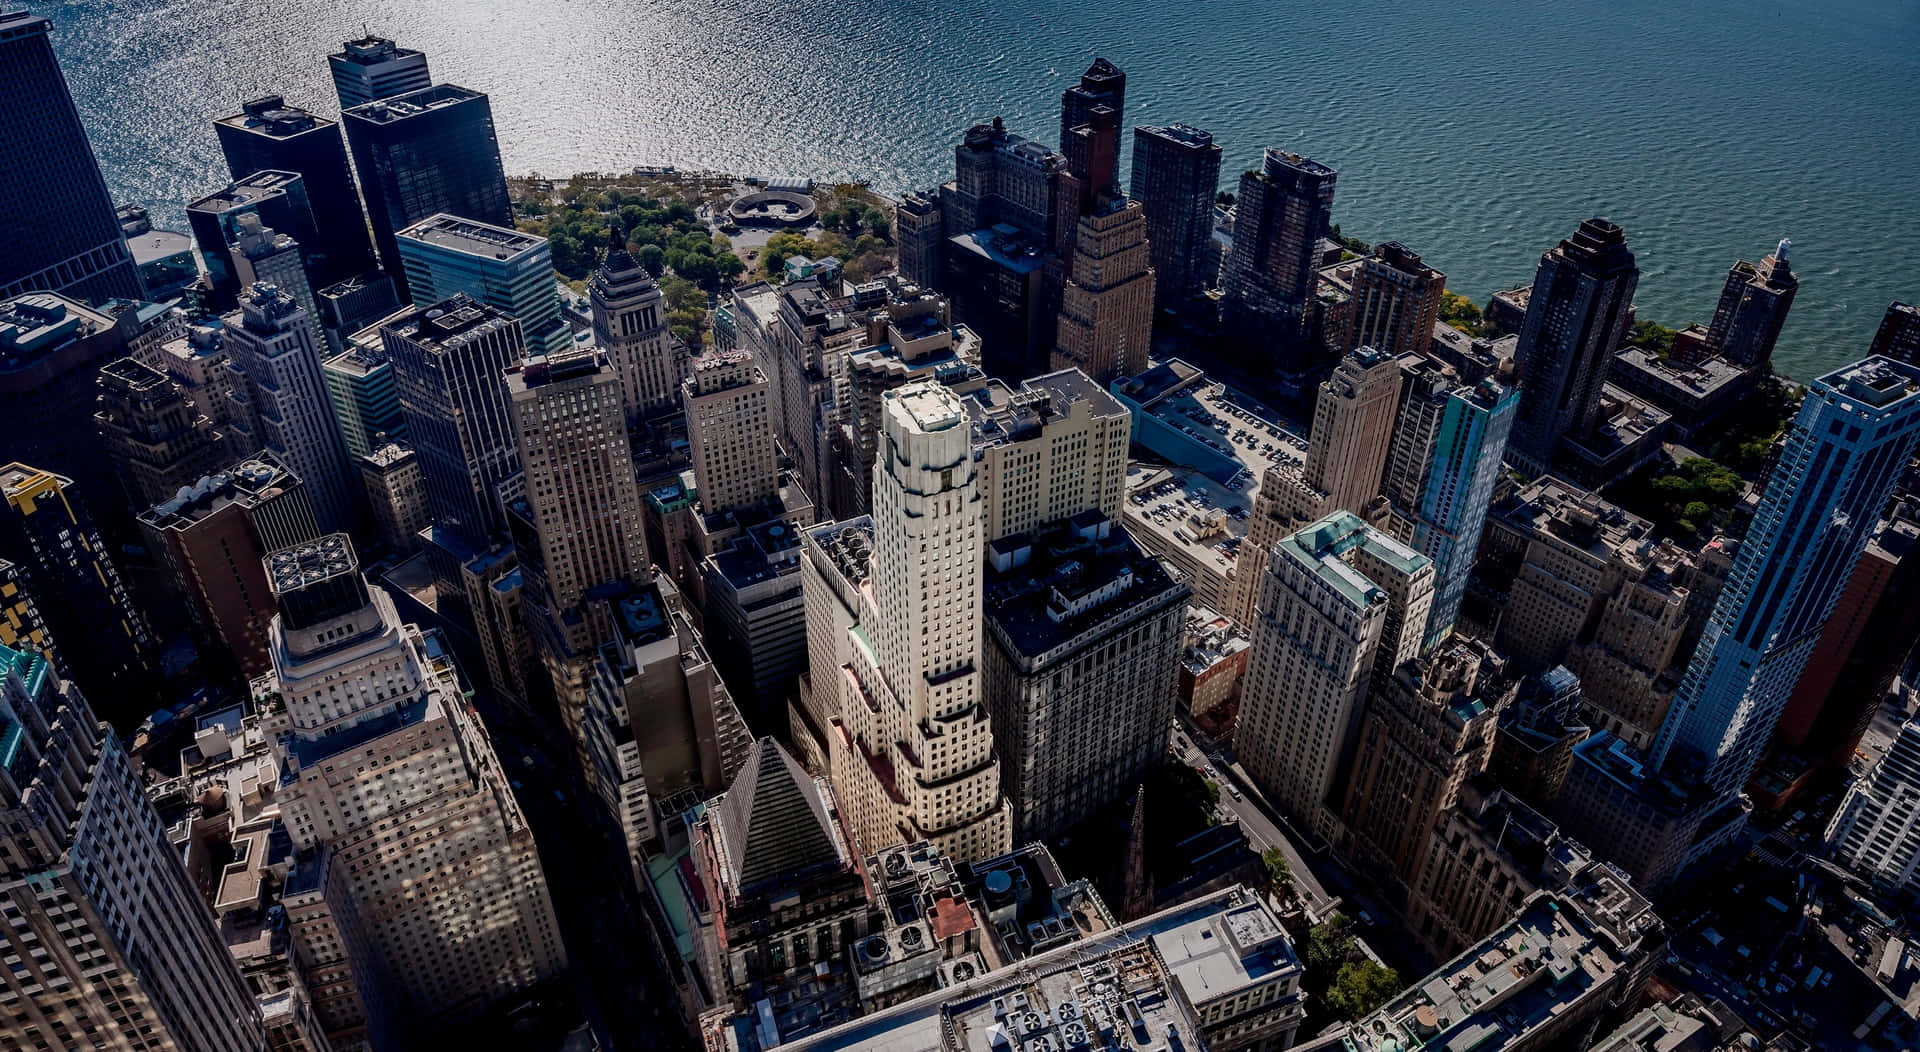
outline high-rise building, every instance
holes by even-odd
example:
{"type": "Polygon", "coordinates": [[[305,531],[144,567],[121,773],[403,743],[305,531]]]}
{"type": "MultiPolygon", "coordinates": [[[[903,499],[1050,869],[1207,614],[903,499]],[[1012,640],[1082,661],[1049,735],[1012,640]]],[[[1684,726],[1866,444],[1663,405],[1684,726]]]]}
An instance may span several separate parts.
{"type": "Polygon", "coordinates": [[[1582,698],[1579,679],[1562,665],[1544,671],[1524,677],[1517,695],[1502,715],[1488,769],[1499,784],[1535,808],[1546,809],[1557,799],[1571,766],[1574,748],[1592,733],[1581,714],[1582,698]]]}
{"type": "Polygon", "coordinates": [[[1102,190],[1076,221],[1071,254],[1067,262],[1053,357],[1054,369],[1076,368],[1103,385],[1120,376],[1133,376],[1146,369],[1151,345],[1155,274],[1150,264],[1145,214],[1141,204],[1102,190]]]}
{"type": "Polygon", "coordinates": [[[654,279],[628,252],[616,247],[589,278],[588,291],[595,345],[605,352],[621,382],[628,429],[637,429],[643,421],[679,408],[681,385],[686,377],[688,358],[686,347],[671,335],[664,296],[654,279]]]}
{"type": "Polygon", "coordinates": [[[90,503],[100,504],[109,532],[123,532],[131,517],[115,498],[120,483],[93,418],[99,369],[126,354],[124,329],[113,317],[51,292],[32,292],[0,300],[0,405],[6,406],[8,456],[80,481],[90,503]]]}
{"type": "Polygon", "coordinates": [[[1920,307],[1895,301],[1889,306],[1877,331],[1869,353],[1909,363],[1920,362],[1920,307]]]}
{"type": "Polygon", "coordinates": [[[907,281],[924,288],[938,288],[942,278],[944,239],[942,211],[937,193],[908,192],[901,197],[895,207],[893,224],[898,254],[898,273],[907,281]]]}
{"type": "Polygon", "coordinates": [[[392,40],[370,35],[359,39],[345,41],[341,51],[329,55],[329,67],[342,111],[370,102],[430,87],[432,83],[426,55],[420,51],[399,47],[392,40]]]}
{"type": "Polygon", "coordinates": [[[984,581],[986,634],[981,681],[1016,836],[1023,841],[1058,837],[1102,807],[1135,792],[1144,777],[1166,757],[1166,728],[1172,719],[1186,602],[1192,593],[1098,510],[1088,510],[1032,531],[1003,536],[989,543],[984,581]]]}
{"type": "Polygon", "coordinates": [[[779,487],[769,380],[746,350],[704,354],[692,361],[681,391],[697,489],[703,506],[710,515],[776,506],[779,487]]]}
{"type": "Polygon", "coordinates": [[[982,510],[982,535],[989,543],[1092,511],[1116,522],[1123,508],[1132,416],[1107,390],[1076,369],[1068,369],[1027,380],[1017,390],[993,380],[963,400],[970,417],[982,510]]]}
{"type": "Polygon", "coordinates": [[[228,655],[247,679],[261,675],[272,668],[266,645],[275,605],[263,563],[268,553],[315,538],[320,534],[302,481],[265,452],[204,477],[142,513],[139,520],[149,549],[157,553],[172,571],[175,586],[218,664],[228,655]]]}
{"type": "Polygon", "coordinates": [[[1232,250],[1223,275],[1223,321],[1259,367],[1293,369],[1305,364],[1300,349],[1307,309],[1314,293],[1318,242],[1328,234],[1337,172],[1328,166],[1286,151],[1267,149],[1260,169],[1243,174],[1236,200],[1232,250]],[[1276,359],[1274,351],[1291,352],[1276,359]]]}
{"type": "Polygon", "coordinates": [[[351,524],[354,517],[354,487],[339,426],[328,404],[315,330],[306,311],[286,291],[262,283],[248,288],[237,309],[224,317],[229,366],[234,373],[235,396],[244,406],[244,419],[235,424],[246,429],[255,448],[268,452],[304,482],[321,530],[338,530],[351,524]]]}
{"type": "Polygon", "coordinates": [[[1592,435],[1600,419],[1601,393],[1613,354],[1622,344],[1630,329],[1632,300],[1639,272],[1620,226],[1598,217],[1584,221],[1576,232],[1541,257],[1514,355],[1522,393],[1509,448],[1509,461],[1534,478],[1548,473],[1562,438],[1581,439],[1592,435]]]}
{"type": "Polygon", "coordinates": [[[507,533],[499,486],[521,470],[504,377],[508,368],[527,357],[518,321],[463,294],[386,320],[380,334],[392,368],[410,444],[419,455],[426,495],[436,525],[463,539],[465,545],[482,550],[507,533]]]}
{"type": "Polygon", "coordinates": [[[1489,379],[1471,388],[1459,387],[1449,393],[1436,430],[1424,484],[1414,506],[1413,546],[1433,560],[1435,569],[1434,601],[1427,628],[1426,646],[1436,645],[1452,631],[1468,587],[1494,488],[1502,474],[1502,459],[1518,399],[1518,391],[1489,379]]]}
{"type": "Polygon", "coordinates": [[[130,357],[111,362],[99,369],[99,393],[95,422],[130,506],[145,507],[157,503],[217,468],[225,457],[225,436],[166,375],[130,357]]]}
{"type": "Polygon", "coordinates": [[[354,336],[369,328],[375,329],[374,339],[377,343],[377,323],[400,309],[391,278],[376,269],[316,290],[314,298],[330,356],[346,351],[354,336]]]}
{"type": "Polygon", "coordinates": [[[328,348],[316,308],[316,302],[300,244],[292,238],[264,225],[258,214],[240,214],[235,222],[235,237],[230,246],[230,258],[239,288],[244,289],[257,284],[271,284],[288,293],[307,315],[308,325],[312,329],[316,348],[324,355],[328,348]]]}
{"type": "Polygon", "coordinates": [[[271,554],[266,567],[278,610],[270,634],[273,671],[254,683],[255,696],[270,699],[270,729],[281,774],[280,806],[297,851],[327,850],[346,874],[363,932],[408,1017],[421,1027],[465,1016],[561,973],[566,961],[532,834],[441,637],[401,623],[387,595],[367,589],[348,538],[337,533],[271,554]]]}
{"type": "Polygon", "coordinates": [[[235,267],[234,243],[240,239],[242,218],[255,216],[262,225],[292,238],[301,248],[303,263],[307,261],[308,246],[319,242],[318,223],[302,175],[287,171],[261,170],[240,178],[222,190],[190,202],[187,206],[188,223],[200,255],[206,278],[205,306],[213,310],[229,310],[247,283],[235,267]]]}
{"type": "Polygon", "coordinates": [[[1798,281],[1788,264],[1789,240],[1781,239],[1774,254],[1766,257],[1758,267],[1744,260],[1737,261],[1731,269],[1707,331],[1707,350],[1742,368],[1764,371],[1769,367],[1772,351],[1797,291],[1798,281]]]}
{"type": "Polygon", "coordinates": [[[843,698],[842,671],[851,661],[851,630],[861,615],[861,586],[867,581],[873,545],[873,521],[868,515],[854,519],[818,525],[803,531],[802,590],[806,623],[806,667],[799,678],[797,703],[790,710],[791,739],[796,750],[813,770],[829,768],[829,737],[839,719],[843,698]]]}
{"type": "Polygon", "coordinates": [[[498,227],[512,228],[512,212],[487,95],[445,83],[343,110],[342,121],[380,260],[404,301],[423,302],[408,291],[396,238],[400,230],[440,213],[498,227]]]}
{"type": "MultiPolygon", "coordinates": [[[[315,286],[321,288],[366,272],[374,266],[373,248],[365,226],[360,220],[362,206],[349,168],[345,143],[337,123],[286,103],[282,96],[272,95],[243,104],[242,112],[216,120],[213,125],[232,180],[238,182],[265,170],[299,174],[315,217],[321,221],[317,238],[303,242],[315,286]]],[[[270,215],[266,221],[299,240],[305,235],[299,229],[282,226],[270,215]]]]}
{"type": "Polygon", "coordinates": [[[830,739],[835,784],[845,796],[857,840],[869,849],[926,839],[956,859],[982,859],[1008,849],[1011,813],[1001,787],[992,728],[981,699],[981,522],[967,413],[957,398],[936,382],[919,381],[885,394],[884,454],[873,472],[874,540],[871,599],[864,598],[842,684],[841,724],[830,739]]]}
{"type": "Polygon", "coordinates": [[[403,441],[408,437],[395,374],[377,332],[370,332],[342,352],[328,357],[321,365],[331,411],[338,423],[349,458],[359,458],[367,455],[386,440],[403,441]]]}
{"type": "Polygon", "coordinates": [[[737,702],[755,728],[785,727],[797,677],[807,663],[807,639],[799,525],[778,516],[745,528],[723,548],[701,560],[705,591],[704,627],[717,661],[725,671],[737,702]]]}
{"type": "Polygon", "coordinates": [[[397,553],[409,552],[418,546],[420,532],[432,524],[432,513],[428,502],[420,459],[411,447],[395,442],[386,442],[357,459],[361,480],[372,514],[376,535],[388,550],[397,553]]]}
{"type": "Polygon", "coordinates": [[[1911,803],[1920,792],[1920,719],[1903,722],[1890,747],[1871,769],[1848,788],[1824,835],[1833,859],[1852,872],[1888,889],[1909,889],[1920,879],[1920,817],[1911,803]]]}
{"type": "Polygon", "coordinates": [[[1222,152],[1209,132],[1182,124],[1136,127],[1132,158],[1131,197],[1140,203],[1145,214],[1150,263],[1155,274],[1156,304],[1162,309],[1176,308],[1196,297],[1213,284],[1217,276],[1208,272],[1208,247],[1213,235],[1215,205],[1222,152]]]}
{"type": "Polygon", "coordinates": [[[1445,287],[1445,276],[1399,242],[1390,241],[1375,246],[1373,253],[1363,259],[1354,275],[1352,290],[1352,319],[1346,347],[1371,347],[1397,358],[1412,353],[1425,353],[1431,342],[1445,287]]]}
{"type": "MultiPolygon", "coordinates": [[[[1069,153],[1068,145],[1077,129],[1095,123],[1095,110],[1103,108],[1111,110],[1116,131],[1124,106],[1126,80],[1125,73],[1105,58],[1096,58],[1077,83],[1063,91],[1061,109],[1061,148],[1063,153],[1069,153]]],[[[1087,166],[1080,174],[1089,187],[1096,190],[1119,187],[1119,160],[1116,140],[1100,155],[1098,163],[1087,166]]]]}
{"type": "Polygon", "coordinates": [[[1417,655],[1431,601],[1433,578],[1432,561],[1342,510],[1280,540],[1263,558],[1267,559],[1251,633],[1253,642],[1236,734],[1236,752],[1248,772],[1268,794],[1270,801],[1325,838],[1336,829],[1335,809],[1351,760],[1369,686],[1417,655]]]}
{"type": "Polygon", "coordinates": [[[531,354],[554,354],[572,347],[573,335],[562,317],[549,244],[545,238],[448,214],[437,214],[400,230],[396,236],[405,287],[415,304],[437,302],[462,292],[517,319],[520,323],[531,354]]]}
{"type": "Polygon", "coordinates": [[[82,300],[144,296],[141,278],[50,41],[52,21],[23,11],[0,13],[0,83],[8,84],[6,105],[0,105],[0,155],[12,159],[6,178],[0,181],[0,228],[8,232],[9,247],[0,263],[0,301],[33,291],[62,292],[82,300]]]}
{"type": "Polygon", "coordinates": [[[263,1025],[251,992],[215,931],[213,917],[199,897],[116,734],[96,718],[78,689],[61,679],[42,656],[0,647],[0,727],[10,760],[0,771],[0,827],[6,830],[0,870],[0,907],[15,966],[0,1000],[0,1027],[18,1047],[80,1048],[108,1039],[121,1047],[212,1052],[258,1052],[265,1047],[263,1025]]]}
{"type": "Polygon", "coordinates": [[[19,565],[0,558],[0,645],[20,652],[40,655],[54,665],[58,672],[64,665],[57,652],[52,634],[33,596],[27,575],[19,565]]]}
{"type": "Polygon", "coordinates": [[[1410,888],[1418,882],[1443,815],[1457,802],[1468,779],[1484,770],[1492,750],[1499,715],[1517,686],[1505,676],[1504,660],[1476,640],[1448,644],[1397,668],[1382,689],[1369,694],[1357,742],[1352,774],[1344,787],[1341,815],[1352,856],[1389,878],[1394,887],[1410,888]]]}
{"type": "Polygon", "coordinates": [[[140,610],[136,607],[88,510],[83,492],[68,478],[17,462],[0,467],[0,493],[7,501],[0,513],[0,556],[20,568],[26,589],[36,598],[52,632],[71,657],[85,656],[75,668],[78,681],[115,706],[109,719],[138,719],[138,707],[153,697],[158,647],[140,610]]]}
{"type": "Polygon", "coordinates": [[[242,408],[234,399],[234,373],[229,367],[225,328],[218,319],[208,318],[185,327],[183,332],[160,345],[149,362],[179,385],[192,405],[210,418],[226,437],[229,456],[245,456],[259,448],[249,444],[252,438],[250,427],[242,418],[242,408]]]}

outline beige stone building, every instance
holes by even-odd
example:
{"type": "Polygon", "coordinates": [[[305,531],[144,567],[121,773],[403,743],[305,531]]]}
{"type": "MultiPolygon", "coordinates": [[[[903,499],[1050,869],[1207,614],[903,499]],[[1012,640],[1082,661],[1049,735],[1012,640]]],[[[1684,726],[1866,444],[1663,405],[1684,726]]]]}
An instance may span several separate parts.
{"type": "Polygon", "coordinates": [[[703,354],[693,360],[681,391],[699,500],[708,515],[774,507],[779,495],[779,472],[776,458],[770,381],[747,350],[703,354]]]}
{"type": "Polygon", "coordinates": [[[588,291],[595,345],[606,353],[619,383],[626,426],[635,429],[645,420],[677,409],[681,382],[687,373],[688,349],[671,335],[664,296],[655,281],[628,252],[614,251],[588,281],[588,291]]]}
{"type": "Polygon", "coordinates": [[[1118,401],[1080,369],[1070,368],[1027,380],[1016,391],[995,380],[964,401],[970,416],[982,505],[982,536],[990,542],[1092,509],[1116,522],[1120,518],[1126,484],[1131,415],[1118,401]]]}
{"type": "Polygon", "coordinates": [[[1146,216],[1142,204],[1119,197],[1109,197],[1078,219],[1062,298],[1052,362],[1055,369],[1077,368],[1103,386],[1119,376],[1134,376],[1146,369],[1151,345],[1155,274],[1149,263],[1146,216]]]}

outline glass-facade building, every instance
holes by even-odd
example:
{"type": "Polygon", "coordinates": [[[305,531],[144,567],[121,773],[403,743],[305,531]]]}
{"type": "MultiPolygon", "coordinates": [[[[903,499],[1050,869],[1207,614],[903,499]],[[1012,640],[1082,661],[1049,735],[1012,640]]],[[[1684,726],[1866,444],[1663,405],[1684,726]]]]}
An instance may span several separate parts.
{"type": "Polygon", "coordinates": [[[1518,401],[1518,391],[1490,379],[1473,388],[1459,388],[1449,395],[1442,414],[1421,499],[1415,533],[1415,547],[1435,562],[1434,596],[1424,641],[1426,648],[1439,644],[1452,630],[1466,592],[1493,492],[1502,470],[1502,461],[1518,401]]]}

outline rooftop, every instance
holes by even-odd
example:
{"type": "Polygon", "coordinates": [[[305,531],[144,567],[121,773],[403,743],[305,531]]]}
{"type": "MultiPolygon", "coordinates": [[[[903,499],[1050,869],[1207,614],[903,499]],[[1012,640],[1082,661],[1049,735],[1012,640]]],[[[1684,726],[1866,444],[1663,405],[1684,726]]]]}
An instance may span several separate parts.
{"type": "MultiPolygon", "coordinates": [[[[1141,408],[1145,415],[1220,456],[1238,463],[1251,481],[1259,479],[1268,465],[1282,462],[1305,463],[1307,439],[1293,431],[1274,410],[1247,395],[1224,384],[1207,380],[1200,370],[1177,358],[1157,363],[1140,375],[1116,381],[1115,389],[1141,408]]],[[[1231,481],[1214,471],[1217,482],[1231,481]]]]}
{"type": "Polygon", "coordinates": [[[547,240],[542,237],[442,213],[420,221],[398,232],[396,237],[402,240],[415,241],[451,251],[503,260],[511,259],[546,246],[547,240]]]}
{"type": "Polygon", "coordinates": [[[1199,565],[1211,565],[1224,574],[1233,564],[1246,531],[1252,504],[1252,486],[1236,491],[1216,482],[1202,472],[1181,466],[1163,467],[1136,462],[1129,465],[1127,482],[1128,504],[1122,511],[1129,528],[1152,533],[1159,548],[1183,548],[1199,565]]]}
{"type": "Polygon", "coordinates": [[[217,124],[245,130],[272,138],[284,138],[322,127],[332,127],[335,122],[316,116],[302,108],[287,104],[281,95],[270,95],[244,103],[241,112],[216,119],[217,124]]]}
{"type": "Polygon", "coordinates": [[[1920,367],[1883,356],[1876,355],[1821,376],[1814,382],[1816,387],[1829,388],[1842,397],[1858,400],[1873,408],[1883,410],[1920,392],[1920,367]]]}
{"type": "Polygon", "coordinates": [[[1019,274],[1029,274],[1039,269],[1044,261],[1040,245],[1030,237],[1012,226],[1004,225],[977,230],[953,236],[949,239],[950,247],[991,261],[1001,267],[1019,274]]]}
{"type": "Polygon", "coordinates": [[[1069,369],[1028,379],[1016,391],[997,379],[966,395],[964,403],[971,420],[973,446],[977,451],[984,447],[1005,444],[1037,436],[1049,421],[1070,416],[1076,403],[1083,404],[1094,418],[1124,416],[1129,410],[1078,369],[1069,369]]]}
{"type": "Polygon", "coordinates": [[[75,340],[111,327],[115,320],[78,302],[51,292],[34,292],[18,295],[9,300],[0,300],[0,371],[20,368],[31,364],[53,350],[75,340]]]}
{"type": "Polygon", "coordinates": [[[264,451],[221,472],[205,476],[190,486],[183,487],[172,497],[141,513],[138,518],[142,524],[157,530],[185,530],[233,506],[251,508],[279,496],[301,481],[275,460],[269,452],[264,451]]]}
{"type": "Polygon", "coordinates": [[[1432,567],[1431,560],[1346,511],[1338,511],[1281,540],[1275,550],[1290,558],[1350,603],[1357,606],[1370,606],[1387,601],[1386,591],[1347,562],[1347,556],[1356,550],[1363,551],[1402,575],[1411,575],[1432,567]]]}
{"type": "Polygon", "coordinates": [[[1172,579],[1159,561],[1144,553],[1124,531],[1111,529],[1111,523],[1095,511],[1085,523],[1057,524],[1032,536],[1018,534],[993,541],[984,583],[986,623],[997,639],[1023,657],[1036,658],[1129,613],[1182,601],[1190,591],[1172,579]]]}
{"type": "Polygon", "coordinates": [[[477,99],[484,102],[488,96],[453,84],[440,84],[388,98],[362,104],[345,111],[343,116],[381,125],[396,123],[420,115],[477,99]]]}
{"type": "Polygon", "coordinates": [[[964,422],[967,418],[961,403],[947,388],[933,381],[920,381],[885,393],[884,400],[915,430],[926,433],[948,430],[964,422]]]}
{"type": "Polygon", "coordinates": [[[190,202],[187,207],[190,212],[224,213],[254,205],[268,198],[285,194],[287,187],[302,180],[302,176],[294,172],[270,170],[262,170],[235,181],[222,190],[190,202]]]}
{"type": "Polygon", "coordinates": [[[345,534],[334,533],[273,552],[267,558],[267,568],[272,588],[277,595],[308,588],[338,577],[358,575],[358,562],[350,542],[345,534]]]}

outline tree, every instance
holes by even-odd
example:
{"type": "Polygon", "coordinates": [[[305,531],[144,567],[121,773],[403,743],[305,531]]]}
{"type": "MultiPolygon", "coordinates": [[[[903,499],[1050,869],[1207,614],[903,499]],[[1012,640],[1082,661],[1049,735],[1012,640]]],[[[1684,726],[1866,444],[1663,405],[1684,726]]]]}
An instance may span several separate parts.
{"type": "Polygon", "coordinates": [[[868,214],[866,226],[869,234],[874,237],[883,240],[888,240],[891,236],[891,224],[887,216],[879,210],[874,210],[868,214]]]}
{"type": "Polygon", "coordinates": [[[727,251],[714,258],[714,264],[720,277],[731,283],[741,275],[746,269],[745,263],[734,253],[727,251]]]}
{"type": "Polygon", "coordinates": [[[1439,315],[1440,320],[1470,335],[1479,335],[1483,324],[1483,313],[1469,298],[1447,289],[1443,294],[1439,315]]]}
{"type": "Polygon", "coordinates": [[[1330,972],[1346,962],[1352,954],[1351,938],[1347,935],[1348,922],[1344,916],[1337,916],[1310,929],[1302,955],[1302,962],[1308,971],[1316,973],[1330,972]]]}
{"type": "Polygon", "coordinates": [[[1294,878],[1285,854],[1277,848],[1270,848],[1261,855],[1264,868],[1264,889],[1270,894],[1284,903],[1292,902],[1296,892],[1294,878]]]}
{"type": "Polygon", "coordinates": [[[1352,1021],[1360,1019],[1377,1009],[1401,989],[1401,982],[1397,973],[1370,960],[1363,960],[1342,965],[1325,996],[1328,1006],[1341,1020],[1352,1021]]]}
{"type": "Polygon", "coordinates": [[[1229,209],[1235,205],[1236,201],[1236,197],[1234,193],[1224,190],[1220,190],[1216,195],[1215,201],[1218,206],[1229,209]]]}
{"type": "Polygon", "coordinates": [[[665,253],[658,244],[644,244],[638,251],[637,260],[644,269],[657,278],[666,271],[665,253]]]}
{"type": "Polygon", "coordinates": [[[671,311],[704,312],[707,304],[706,294],[690,281],[682,277],[669,276],[660,280],[659,284],[671,311]]]}
{"type": "Polygon", "coordinates": [[[1651,321],[1636,321],[1626,343],[1649,351],[1661,358],[1669,357],[1673,349],[1675,334],[1675,330],[1651,321]]]}

